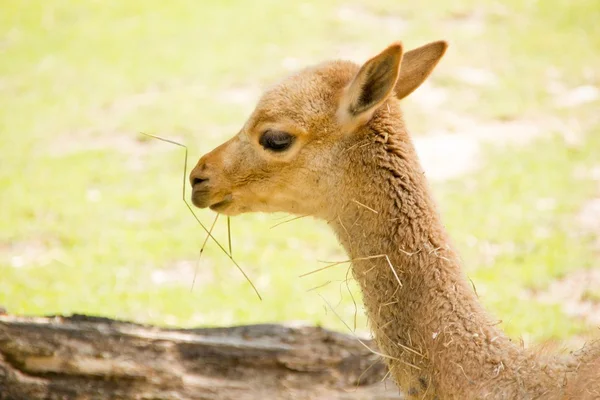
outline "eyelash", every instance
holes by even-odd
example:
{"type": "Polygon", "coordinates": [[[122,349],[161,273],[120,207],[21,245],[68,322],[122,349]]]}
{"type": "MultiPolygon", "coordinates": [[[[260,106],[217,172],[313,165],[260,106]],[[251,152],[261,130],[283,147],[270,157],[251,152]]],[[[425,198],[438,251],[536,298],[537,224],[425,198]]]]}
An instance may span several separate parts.
{"type": "Polygon", "coordinates": [[[259,144],[266,150],[277,152],[282,152],[290,148],[295,141],[295,137],[288,133],[283,131],[267,130],[262,135],[259,140],[259,144]]]}

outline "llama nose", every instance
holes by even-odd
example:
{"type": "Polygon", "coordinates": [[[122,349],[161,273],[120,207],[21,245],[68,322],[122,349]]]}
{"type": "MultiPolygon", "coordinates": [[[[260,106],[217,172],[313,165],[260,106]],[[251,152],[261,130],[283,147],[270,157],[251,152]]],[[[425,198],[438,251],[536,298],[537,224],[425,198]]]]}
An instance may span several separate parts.
{"type": "Polygon", "coordinates": [[[197,166],[194,168],[190,174],[190,183],[192,187],[193,187],[209,180],[209,178],[207,172],[206,163],[202,162],[199,162],[197,166]]]}
{"type": "Polygon", "coordinates": [[[192,186],[193,187],[202,183],[209,180],[208,179],[208,178],[193,177],[192,180],[191,184],[192,186]]]}

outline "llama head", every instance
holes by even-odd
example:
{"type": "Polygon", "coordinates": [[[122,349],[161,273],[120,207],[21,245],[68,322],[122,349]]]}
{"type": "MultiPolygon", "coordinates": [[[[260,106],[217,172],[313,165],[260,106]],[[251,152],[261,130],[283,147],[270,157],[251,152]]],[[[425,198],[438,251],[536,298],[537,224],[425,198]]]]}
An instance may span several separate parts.
{"type": "Polygon", "coordinates": [[[344,172],[339,167],[344,151],[368,126],[375,112],[391,98],[402,99],[413,91],[426,79],[445,52],[447,43],[434,42],[403,54],[401,43],[394,43],[361,66],[346,61],[332,61],[305,69],[287,78],[264,93],[250,117],[237,135],[202,157],[190,174],[190,182],[193,188],[191,201],[199,208],[207,207],[222,214],[234,215],[246,212],[286,212],[305,215],[325,216],[334,196],[339,196],[336,189],[344,172]]]}

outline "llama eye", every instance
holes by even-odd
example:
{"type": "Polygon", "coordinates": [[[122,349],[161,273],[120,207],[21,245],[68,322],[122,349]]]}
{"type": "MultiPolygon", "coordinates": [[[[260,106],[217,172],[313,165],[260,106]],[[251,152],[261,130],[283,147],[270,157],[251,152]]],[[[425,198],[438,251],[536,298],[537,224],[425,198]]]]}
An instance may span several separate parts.
{"type": "Polygon", "coordinates": [[[281,131],[267,130],[262,135],[259,141],[259,143],[264,149],[276,152],[281,152],[286,150],[294,143],[295,137],[289,133],[281,131]]]}

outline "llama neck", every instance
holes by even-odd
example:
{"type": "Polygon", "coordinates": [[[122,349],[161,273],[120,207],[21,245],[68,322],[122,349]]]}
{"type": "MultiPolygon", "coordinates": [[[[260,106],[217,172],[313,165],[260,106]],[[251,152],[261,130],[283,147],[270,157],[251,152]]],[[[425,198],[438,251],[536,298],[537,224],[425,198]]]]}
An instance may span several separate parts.
{"type": "MultiPolygon", "coordinates": [[[[348,194],[343,204],[338,204],[335,215],[329,221],[353,262],[353,274],[362,289],[367,316],[380,350],[388,356],[387,360],[392,376],[409,397],[433,399],[442,394],[447,398],[470,398],[474,395],[512,395],[541,393],[548,388],[547,383],[553,382],[550,371],[539,373],[537,362],[514,345],[496,326],[497,322],[490,319],[479,304],[475,293],[463,275],[458,258],[452,249],[431,198],[412,145],[405,135],[380,135],[374,132],[372,147],[364,147],[360,156],[365,171],[364,182],[356,182],[362,178],[350,174],[345,190],[348,194]]],[[[349,155],[347,168],[356,172],[356,160],[349,155]]]]}

